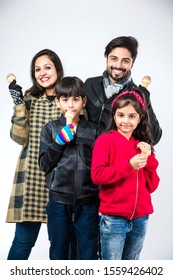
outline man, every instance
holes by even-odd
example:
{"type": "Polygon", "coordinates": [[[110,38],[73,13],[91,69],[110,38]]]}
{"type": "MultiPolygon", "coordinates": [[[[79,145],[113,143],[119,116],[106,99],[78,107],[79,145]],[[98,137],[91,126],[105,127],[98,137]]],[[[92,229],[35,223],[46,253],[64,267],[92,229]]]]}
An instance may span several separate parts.
{"type": "MultiPolygon", "coordinates": [[[[102,76],[95,77],[87,79],[85,83],[85,89],[88,100],[87,103],[86,108],[88,116],[88,120],[93,122],[97,124],[100,132],[104,131],[107,127],[110,119],[111,109],[111,104],[113,99],[122,92],[126,90],[132,90],[137,87],[134,83],[131,76],[131,70],[133,66],[137,56],[138,52],[138,44],[137,40],[133,37],[129,36],[121,36],[114,39],[106,46],[104,54],[107,60],[107,67],[106,71],[104,71],[102,76]]],[[[157,119],[152,107],[150,99],[150,93],[145,87],[140,85],[138,88],[145,94],[146,102],[148,110],[150,115],[151,123],[151,132],[153,139],[153,144],[156,145],[159,141],[162,135],[162,130],[157,119]]]]}

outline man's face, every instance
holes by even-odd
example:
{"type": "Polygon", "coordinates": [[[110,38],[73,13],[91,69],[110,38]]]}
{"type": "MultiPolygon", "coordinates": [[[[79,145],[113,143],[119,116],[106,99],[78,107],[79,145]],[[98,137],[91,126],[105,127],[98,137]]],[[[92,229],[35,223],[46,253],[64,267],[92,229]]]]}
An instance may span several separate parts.
{"type": "Polygon", "coordinates": [[[114,48],[109,54],[107,58],[107,71],[112,84],[119,81],[123,79],[128,74],[131,69],[133,65],[133,61],[131,55],[131,53],[125,48],[121,48],[117,47],[119,48],[114,48]]]}

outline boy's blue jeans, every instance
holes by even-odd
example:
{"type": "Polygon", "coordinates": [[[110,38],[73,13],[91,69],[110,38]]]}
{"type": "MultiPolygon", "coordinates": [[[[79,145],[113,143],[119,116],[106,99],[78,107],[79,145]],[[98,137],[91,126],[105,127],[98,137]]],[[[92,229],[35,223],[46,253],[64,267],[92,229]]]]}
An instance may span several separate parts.
{"type": "Polygon", "coordinates": [[[76,205],[69,205],[61,204],[51,199],[50,199],[47,206],[48,222],[48,232],[50,243],[50,260],[64,260],[68,259],[68,246],[70,239],[70,237],[73,227],[75,232],[77,240],[78,252],[78,259],[83,260],[95,260],[99,257],[97,256],[98,238],[98,204],[76,205]]]}
{"type": "Polygon", "coordinates": [[[41,222],[23,222],[19,223],[16,223],[15,235],[8,255],[7,260],[26,260],[28,259],[32,249],[32,247],[34,247],[36,241],[40,230],[41,224],[41,222]]]}
{"type": "Polygon", "coordinates": [[[149,215],[143,217],[137,218],[133,220],[128,220],[122,217],[102,215],[100,223],[100,227],[101,249],[101,260],[135,260],[139,259],[139,256],[142,249],[146,233],[149,215]]]}

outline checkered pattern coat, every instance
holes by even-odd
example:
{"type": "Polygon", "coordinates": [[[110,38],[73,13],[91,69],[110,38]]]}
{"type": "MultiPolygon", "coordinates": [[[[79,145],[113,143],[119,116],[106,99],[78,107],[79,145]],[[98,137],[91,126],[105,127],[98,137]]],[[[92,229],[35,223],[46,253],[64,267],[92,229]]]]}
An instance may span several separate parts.
{"type": "Polygon", "coordinates": [[[42,126],[52,119],[57,119],[60,115],[60,111],[55,103],[56,102],[50,102],[45,95],[37,99],[30,94],[24,97],[25,104],[15,105],[14,108],[14,113],[12,119],[12,125],[10,133],[13,140],[23,146],[19,156],[16,168],[12,190],[8,208],[6,222],[22,222],[26,221],[41,222],[47,222],[47,216],[45,210],[48,199],[48,189],[45,182],[45,175],[39,170],[38,159],[40,139],[40,133],[42,126]]]}

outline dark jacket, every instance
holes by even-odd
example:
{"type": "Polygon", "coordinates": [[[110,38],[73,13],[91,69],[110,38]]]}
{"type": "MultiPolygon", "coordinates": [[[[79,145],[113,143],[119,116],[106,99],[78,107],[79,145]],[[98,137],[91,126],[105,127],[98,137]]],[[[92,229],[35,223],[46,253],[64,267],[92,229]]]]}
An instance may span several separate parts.
{"type": "Polygon", "coordinates": [[[96,126],[86,120],[84,116],[81,117],[76,130],[75,138],[70,142],[64,145],[59,145],[55,140],[57,134],[66,124],[66,120],[62,115],[57,121],[51,121],[42,128],[41,135],[39,158],[40,169],[46,174],[47,185],[50,191],[50,197],[60,203],[67,204],[86,204],[98,201],[98,194],[99,188],[91,181],[91,165],[92,147],[97,135],[96,126]]]}
{"type": "MultiPolygon", "coordinates": [[[[96,124],[101,132],[105,130],[108,126],[111,118],[111,108],[112,100],[123,91],[130,90],[137,88],[133,81],[132,81],[123,88],[119,93],[112,96],[111,98],[107,99],[106,95],[105,94],[103,83],[103,76],[97,76],[99,77],[88,78],[85,83],[85,93],[87,96],[87,103],[86,107],[88,118],[88,120],[96,124]]],[[[150,95],[149,91],[145,88],[141,86],[138,86],[139,90],[143,92],[145,96],[146,100],[146,104],[148,109],[151,121],[151,131],[154,145],[156,145],[159,141],[162,135],[162,130],[160,127],[159,123],[153,110],[150,100],[150,95]]]]}

